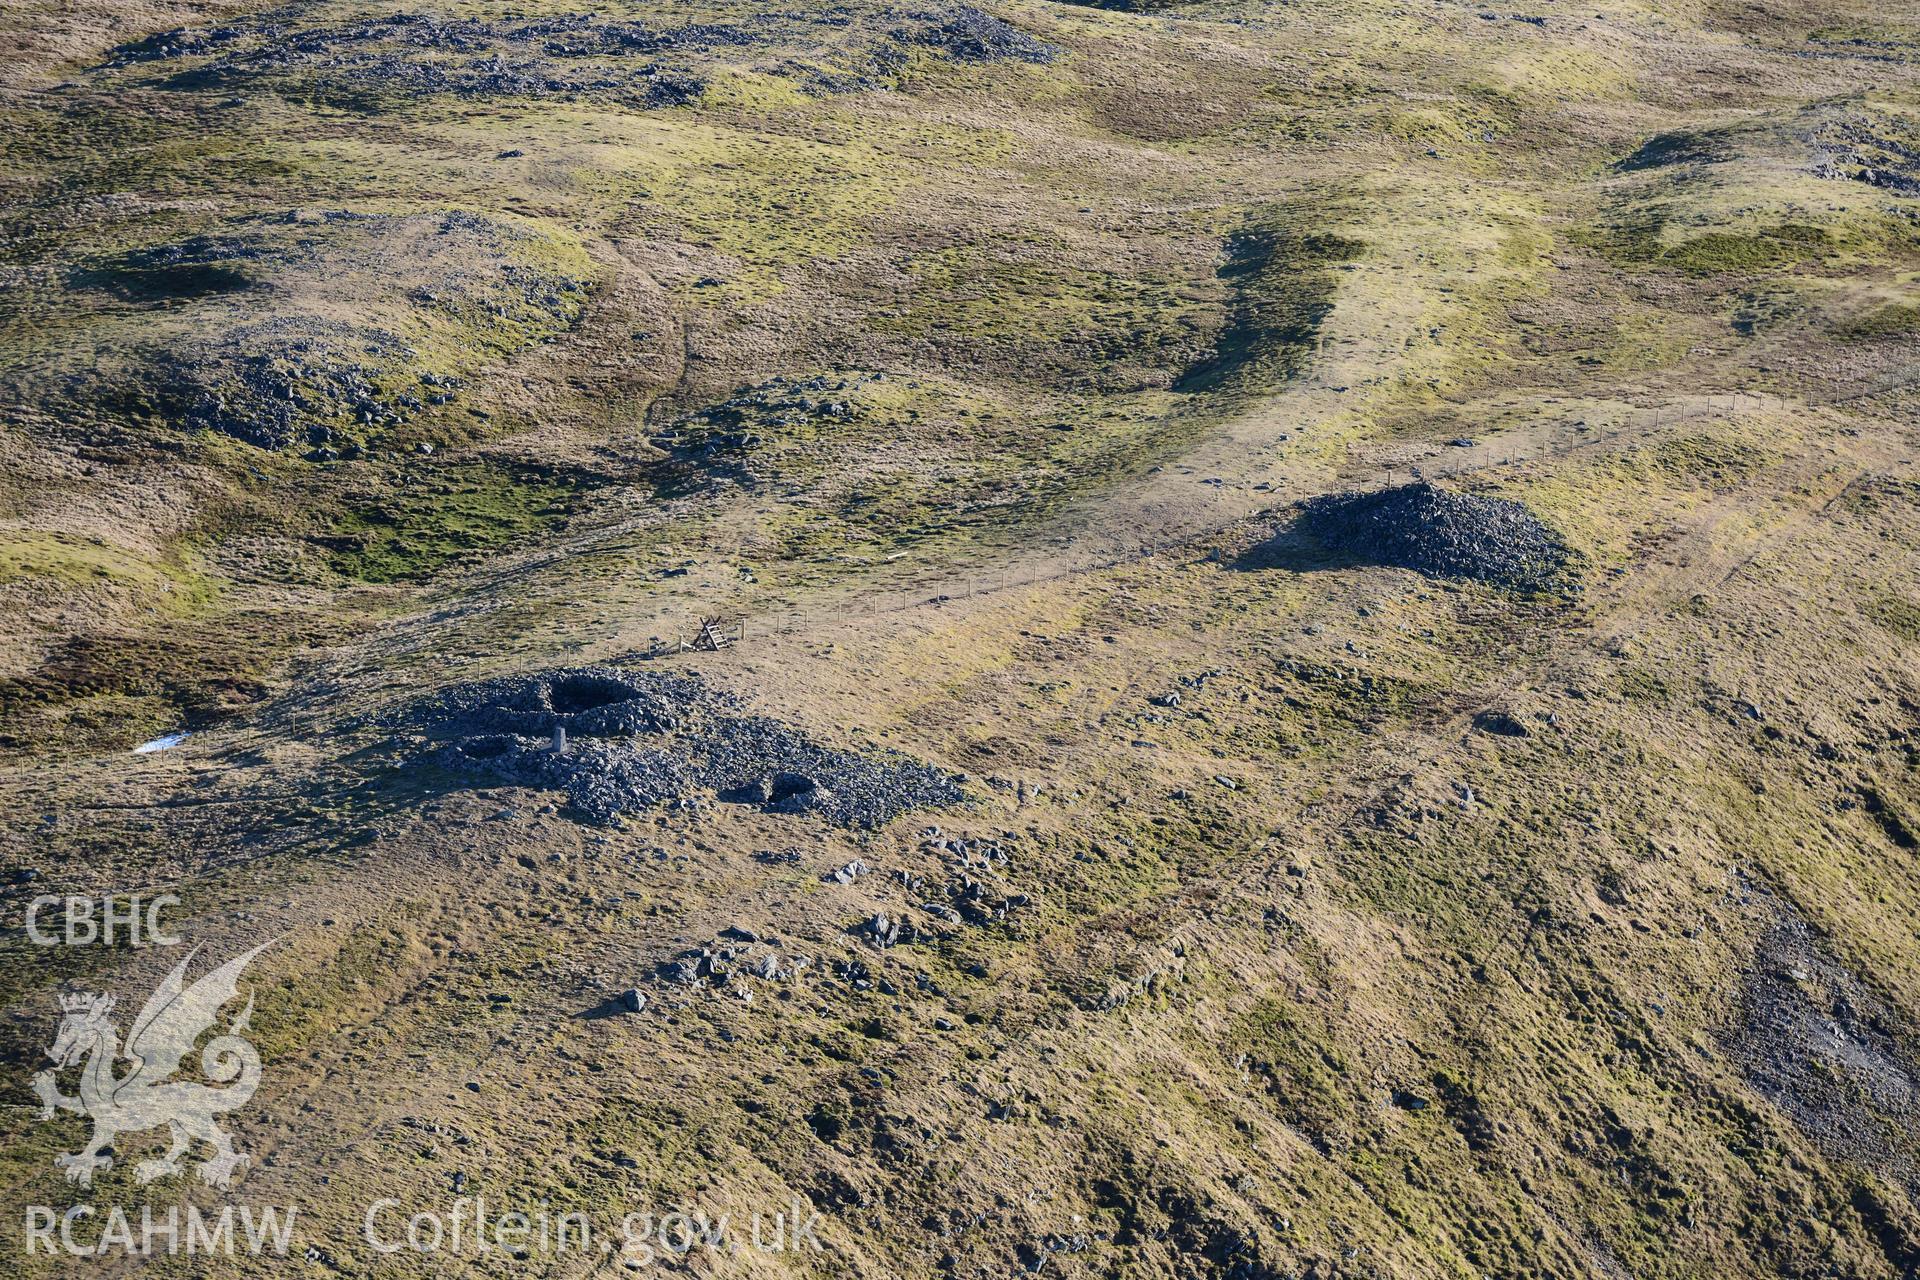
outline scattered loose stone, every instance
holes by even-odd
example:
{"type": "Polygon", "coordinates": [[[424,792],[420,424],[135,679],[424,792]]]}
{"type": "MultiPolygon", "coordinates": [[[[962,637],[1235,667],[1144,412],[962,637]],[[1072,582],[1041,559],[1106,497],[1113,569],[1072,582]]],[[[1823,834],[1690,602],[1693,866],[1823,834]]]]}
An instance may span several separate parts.
{"type": "Polygon", "coordinates": [[[861,859],[856,858],[845,865],[829,873],[824,878],[830,882],[846,885],[869,873],[869,869],[861,859]]]}

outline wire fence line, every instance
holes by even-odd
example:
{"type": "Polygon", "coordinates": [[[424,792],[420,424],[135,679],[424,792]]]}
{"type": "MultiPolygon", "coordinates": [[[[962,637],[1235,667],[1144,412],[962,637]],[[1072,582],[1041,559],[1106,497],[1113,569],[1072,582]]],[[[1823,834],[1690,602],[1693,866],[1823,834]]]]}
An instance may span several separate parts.
{"type": "MultiPolygon", "coordinates": [[[[802,611],[750,615],[729,621],[737,643],[766,634],[789,636],[830,623],[846,627],[922,610],[1137,565],[1228,533],[1273,507],[1253,509],[1070,564],[1024,572],[1008,564],[995,569],[936,571],[888,589],[898,593],[945,587],[934,595],[837,611],[831,618],[802,611]]],[[[1661,428],[1704,418],[1729,418],[1772,405],[1794,405],[1776,396],[1741,390],[1709,396],[1700,404],[1634,410],[1605,425],[1589,428],[1583,421],[1563,422],[1558,427],[1574,437],[1534,449],[1515,444],[1504,453],[1462,457],[1457,463],[1387,466],[1378,470],[1391,484],[1399,471],[1425,478],[1451,478],[1484,473],[1520,464],[1560,459],[1658,432],[1661,428]]],[[[1811,410],[1854,403],[1920,384],[1920,363],[1825,395],[1800,397],[1797,403],[1811,410]]],[[[1069,550],[1096,522],[1089,515],[1050,541],[1061,551],[1069,550]]],[[[1214,489],[1216,504],[1229,497],[1224,489],[1201,478],[1194,484],[1214,489]]],[[[1172,503],[1150,509],[1165,515],[1172,503]]]]}

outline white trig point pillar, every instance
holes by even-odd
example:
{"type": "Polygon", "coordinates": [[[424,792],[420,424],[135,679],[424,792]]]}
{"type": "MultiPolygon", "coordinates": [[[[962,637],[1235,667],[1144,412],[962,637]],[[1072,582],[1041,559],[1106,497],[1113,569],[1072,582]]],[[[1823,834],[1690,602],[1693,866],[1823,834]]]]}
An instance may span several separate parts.
{"type": "Polygon", "coordinates": [[[567,733],[564,725],[556,725],[553,732],[552,745],[553,752],[558,755],[565,755],[567,750],[567,733]]]}

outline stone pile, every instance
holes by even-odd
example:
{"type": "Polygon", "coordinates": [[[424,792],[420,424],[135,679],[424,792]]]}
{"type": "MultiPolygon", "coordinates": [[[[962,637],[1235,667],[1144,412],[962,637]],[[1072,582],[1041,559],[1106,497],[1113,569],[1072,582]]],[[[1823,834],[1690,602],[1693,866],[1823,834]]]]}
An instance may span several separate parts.
{"type": "Polygon", "coordinates": [[[1370,493],[1331,495],[1304,502],[1295,529],[1327,546],[1368,561],[1411,569],[1429,576],[1468,579],[1525,591],[1550,590],[1563,576],[1568,561],[1566,546],[1520,502],[1442,490],[1426,481],[1370,493]]]}
{"type": "Polygon", "coordinates": [[[753,805],[773,814],[813,814],[838,826],[874,828],[913,808],[950,806],[965,799],[958,778],[898,754],[863,755],[824,746],[773,718],[746,714],[734,700],[686,674],[585,666],[461,685],[399,715],[400,726],[426,729],[434,740],[433,759],[458,773],[565,793],[574,809],[595,822],[612,823],[622,814],[668,804],[691,810],[707,792],[726,803],[753,805]]]}

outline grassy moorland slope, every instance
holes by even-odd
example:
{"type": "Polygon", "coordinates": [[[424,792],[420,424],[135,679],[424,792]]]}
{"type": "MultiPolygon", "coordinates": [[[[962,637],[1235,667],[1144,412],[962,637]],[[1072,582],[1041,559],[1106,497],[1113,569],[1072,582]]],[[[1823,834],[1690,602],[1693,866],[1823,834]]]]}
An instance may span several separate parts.
{"type": "MultiPolygon", "coordinates": [[[[774,12],[728,2],[601,6],[449,0],[123,6],[26,2],[0,16],[0,747],[7,906],[0,1223],[73,1194],[49,1161],[80,1143],[82,1121],[36,1124],[28,1088],[66,987],[146,992],[172,955],[30,947],[15,927],[33,894],[164,888],[183,896],[182,931],[220,956],[284,933],[252,978],[266,1083],[233,1128],[256,1162],[235,1196],[298,1205],[317,1275],[593,1275],[577,1258],[376,1258],[359,1233],[370,1200],[445,1210],[454,1186],[523,1208],[818,1206],[825,1254],[688,1260],[695,1274],[1217,1276],[1909,1276],[1920,1263],[1920,477],[1914,474],[1920,310],[1920,24],[1858,0],[1604,0],[1493,11],[1448,0],[849,6],[774,12]],[[745,620],[742,645],[668,660],[835,745],[894,748],[968,776],[969,803],[864,832],[723,804],[592,826],[537,791],[473,787],[394,747],[394,709],[454,681],[632,655],[714,613],[745,620]],[[1568,590],[1533,596],[1356,562],[1287,533],[1294,501],[1405,480],[1412,470],[1535,510],[1575,553],[1568,590]],[[813,961],[779,979],[677,984],[657,972],[735,927],[813,961]],[[922,908],[963,881],[1006,909],[956,923],[922,908]],[[859,931],[876,913],[916,920],[913,942],[877,949],[859,931]],[[639,984],[645,1013],[579,1016],[639,984]],[[184,747],[135,757],[133,743],[185,726],[184,747]],[[822,880],[857,855],[877,874],[822,880]]],[[[96,1203],[221,1202],[190,1179],[136,1187],[125,1158],[94,1184],[96,1203]]],[[[175,1259],[153,1275],[253,1274],[175,1259]]]]}

